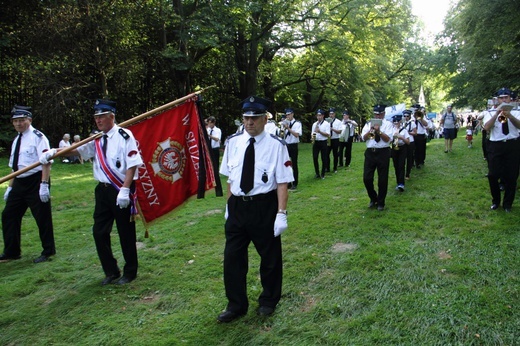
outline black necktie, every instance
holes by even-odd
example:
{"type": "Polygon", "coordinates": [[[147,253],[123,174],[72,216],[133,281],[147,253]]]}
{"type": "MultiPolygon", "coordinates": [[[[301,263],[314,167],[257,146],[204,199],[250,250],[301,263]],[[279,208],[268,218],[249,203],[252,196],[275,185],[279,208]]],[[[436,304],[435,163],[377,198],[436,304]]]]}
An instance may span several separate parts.
{"type": "Polygon", "coordinates": [[[15,146],[15,149],[13,157],[13,166],[12,164],[13,171],[17,171],[18,169],[18,164],[19,156],[21,141],[22,133],[19,133],[19,135],[17,139],[17,142],[15,146]]]}
{"type": "Polygon", "coordinates": [[[509,134],[509,130],[508,123],[507,121],[502,123],[502,132],[504,135],[508,135],[509,134]]]}
{"type": "Polygon", "coordinates": [[[107,135],[105,135],[107,134],[103,135],[103,142],[102,144],[103,154],[106,159],[107,143],[107,135]]]}
{"type": "Polygon", "coordinates": [[[244,157],[244,161],[241,179],[240,187],[245,194],[252,190],[254,181],[254,173],[255,155],[254,144],[255,140],[252,136],[249,141],[251,141],[246,149],[244,157]]]}
{"type": "Polygon", "coordinates": [[[380,134],[377,132],[379,132],[378,130],[375,134],[374,139],[377,143],[378,142],[381,140],[380,134]]]}
{"type": "Polygon", "coordinates": [[[212,136],[213,130],[212,128],[210,131],[210,136],[212,136]]]}

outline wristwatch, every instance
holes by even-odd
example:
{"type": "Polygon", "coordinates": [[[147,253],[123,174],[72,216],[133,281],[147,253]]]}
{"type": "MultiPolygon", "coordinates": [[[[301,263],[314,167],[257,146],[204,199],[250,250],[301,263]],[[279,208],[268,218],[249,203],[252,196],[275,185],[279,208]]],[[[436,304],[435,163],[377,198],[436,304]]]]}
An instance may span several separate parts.
{"type": "Polygon", "coordinates": [[[278,213],[281,213],[287,215],[287,210],[280,209],[279,208],[278,213]]]}

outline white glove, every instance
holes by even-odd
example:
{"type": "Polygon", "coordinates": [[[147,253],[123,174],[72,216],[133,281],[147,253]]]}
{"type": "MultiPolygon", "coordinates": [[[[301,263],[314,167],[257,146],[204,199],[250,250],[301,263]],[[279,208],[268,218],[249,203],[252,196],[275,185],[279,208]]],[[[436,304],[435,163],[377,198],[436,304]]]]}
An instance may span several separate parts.
{"type": "Polygon", "coordinates": [[[42,153],[42,154],[39,158],[39,162],[44,165],[53,162],[53,160],[51,160],[51,156],[52,158],[57,152],[57,150],[55,149],[50,149],[42,153]]]}
{"type": "Polygon", "coordinates": [[[40,199],[43,203],[47,203],[49,201],[50,197],[49,186],[48,184],[43,184],[43,182],[40,186],[39,193],[40,199]]]}
{"type": "Polygon", "coordinates": [[[228,210],[228,206],[226,203],[225,216],[224,214],[225,220],[227,220],[229,215],[228,210]]]}
{"type": "Polygon", "coordinates": [[[129,196],[130,190],[129,188],[121,187],[121,188],[118,194],[117,199],[116,205],[117,205],[122,209],[128,207],[130,203],[130,198],[129,196]]]}
{"type": "Polygon", "coordinates": [[[283,213],[277,213],[274,225],[274,237],[276,237],[280,235],[288,228],[287,219],[287,215],[283,213]]]}
{"type": "Polygon", "coordinates": [[[12,189],[12,187],[10,186],[8,186],[4,194],[4,201],[7,201],[9,194],[12,189]]]}

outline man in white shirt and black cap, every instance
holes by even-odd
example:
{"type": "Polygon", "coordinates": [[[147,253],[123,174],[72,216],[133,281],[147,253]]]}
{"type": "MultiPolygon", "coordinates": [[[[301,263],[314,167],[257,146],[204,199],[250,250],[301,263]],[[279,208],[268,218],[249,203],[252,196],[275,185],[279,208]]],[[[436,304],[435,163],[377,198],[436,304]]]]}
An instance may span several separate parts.
{"type": "Polygon", "coordinates": [[[374,120],[366,123],[361,133],[362,139],[366,142],[367,148],[364,155],[365,156],[363,178],[364,184],[370,199],[369,208],[377,207],[379,211],[385,210],[385,203],[388,187],[388,181],[390,157],[390,149],[389,145],[394,133],[394,129],[393,124],[385,119],[385,111],[386,105],[377,105],[373,106],[374,120]],[[374,177],[376,170],[378,175],[378,192],[374,187],[374,177]]]}
{"type": "Polygon", "coordinates": [[[520,142],[519,138],[520,120],[520,111],[511,110],[512,106],[507,108],[506,104],[510,104],[512,92],[507,88],[501,88],[496,93],[498,100],[498,106],[495,112],[489,112],[485,113],[483,121],[485,130],[489,133],[488,154],[488,178],[492,200],[491,210],[497,210],[501,204],[501,193],[499,181],[504,184],[504,194],[502,205],[506,212],[511,212],[512,205],[515,198],[520,165],[520,142]]]}
{"type": "Polygon", "coordinates": [[[348,110],[344,110],[343,113],[343,122],[342,120],[343,128],[342,132],[343,136],[343,141],[340,140],[339,152],[338,155],[339,159],[339,163],[338,167],[342,167],[343,165],[348,168],[351,164],[352,150],[352,145],[354,138],[355,131],[358,124],[354,120],[350,119],[350,116],[348,110]],[[342,161],[344,157],[345,161],[342,161]],[[345,164],[342,163],[345,162],[345,164]]]}
{"type": "MultiPolygon", "coordinates": [[[[0,262],[21,259],[21,227],[22,219],[27,209],[30,208],[39,230],[39,234],[43,249],[40,256],[33,260],[34,264],[44,262],[56,253],[54,237],[50,198],[50,163],[44,165],[40,165],[17,176],[9,181],[9,185],[4,195],[6,204],[2,214],[2,227],[4,243],[4,250],[0,257],[0,262]]],[[[12,110],[12,123],[18,134],[13,143],[9,161],[9,165],[14,172],[38,162],[39,157],[50,148],[48,139],[39,131],[32,126],[32,108],[16,104],[12,110]]]]}
{"type": "Polygon", "coordinates": [[[311,135],[314,139],[313,148],[313,162],[315,170],[315,178],[319,178],[324,179],[326,170],[328,164],[327,145],[327,141],[330,136],[331,131],[330,128],[330,124],[324,119],[325,113],[322,109],[318,109],[316,113],[317,120],[312,126],[312,130],[311,135]],[[322,164],[321,173],[320,172],[318,157],[321,155],[322,164]]]}
{"type": "Polygon", "coordinates": [[[220,173],[228,177],[225,232],[226,240],[224,255],[224,283],[228,303],[225,311],[218,315],[217,320],[223,323],[231,322],[247,313],[249,305],[247,292],[248,246],[252,241],[261,258],[260,269],[260,279],[262,286],[262,291],[259,296],[257,314],[261,316],[272,315],[281,297],[282,285],[282,262],[281,235],[287,228],[288,183],[293,182],[293,172],[285,141],[276,136],[268,134],[265,129],[270,101],[252,95],[242,102],[242,107],[245,131],[231,136],[225,149],[220,169],[220,173]]]}
{"type": "Polygon", "coordinates": [[[330,172],[330,163],[331,161],[330,156],[331,151],[332,153],[332,157],[333,169],[334,173],[337,173],[338,164],[339,156],[339,144],[340,146],[339,138],[342,131],[343,127],[342,121],[336,118],[336,113],[335,108],[330,108],[329,111],[331,133],[330,140],[330,146],[328,147],[328,151],[327,155],[328,161],[326,169],[327,172],[330,172]]]}
{"type": "Polygon", "coordinates": [[[294,181],[290,185],[290,190],[296,190],[298,183],[299,179],[298,160],[298,144],[300,141],[300,137],[302,134],[302,123],[294,118],[294,112],[293,108],[287,108],[285,111],[286,117],[285,121],[282,123],[285,129],[284,134],[285,140],[291,160],[294,177],[294,181]]]}

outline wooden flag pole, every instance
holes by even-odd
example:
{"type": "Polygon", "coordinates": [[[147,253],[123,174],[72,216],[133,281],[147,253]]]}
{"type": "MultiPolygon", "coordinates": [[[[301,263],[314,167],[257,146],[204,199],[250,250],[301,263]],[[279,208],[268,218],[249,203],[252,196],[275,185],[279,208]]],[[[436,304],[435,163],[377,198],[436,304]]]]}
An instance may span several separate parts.
{"type": "MultiPolygon", "coordinates": [[[[118,126],[123,127],[127,127],[135,123],[143,120],[155,114],[180,104],[209,89],[214,86],[210,86],[171,102],[163,105],[154,109],[120,123],[118,126]]],[[[102,136],[102,133],[97,133],[78,142],[68,147],[61,150],[53,156],[49,159],[53,159],[75,149],[102,136]]],[[[5,182],[21,174],[39,166],[41,163],[37,162],[9,174],[1,178],[0,179],[0,184],[5,182]]]]}

